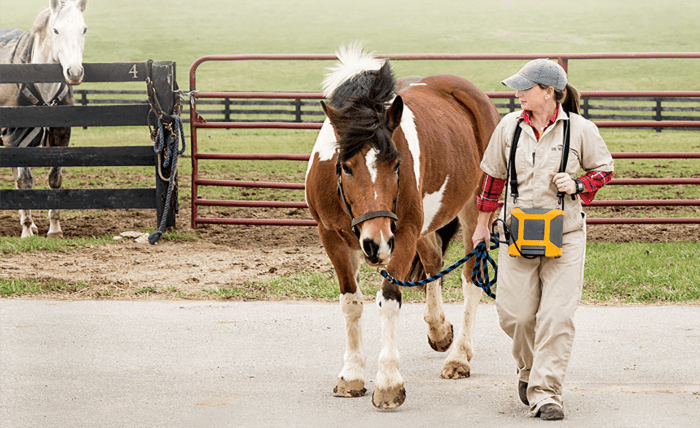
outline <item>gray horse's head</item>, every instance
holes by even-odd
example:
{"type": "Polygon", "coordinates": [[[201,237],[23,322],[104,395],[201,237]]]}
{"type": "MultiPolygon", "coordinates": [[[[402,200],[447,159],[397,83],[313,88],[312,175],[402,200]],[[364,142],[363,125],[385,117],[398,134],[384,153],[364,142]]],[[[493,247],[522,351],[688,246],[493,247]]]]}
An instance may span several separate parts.
{"type": "Polygon", "coordinates": [[[87,29],[83,16],[88,0],[69,1],[65,0],[49,0],[50,16],[45,30],[50,39],[51,59],[61,64],[66,82],[73,85],[82,83],[84,73],[82,62],[85,43],[85,36],[87,29]]]}

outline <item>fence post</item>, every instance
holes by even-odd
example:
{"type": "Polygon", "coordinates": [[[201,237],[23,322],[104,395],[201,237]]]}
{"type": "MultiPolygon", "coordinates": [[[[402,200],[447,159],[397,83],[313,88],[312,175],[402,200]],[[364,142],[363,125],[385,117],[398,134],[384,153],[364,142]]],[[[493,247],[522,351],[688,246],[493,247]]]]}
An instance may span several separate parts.
{"type": "MultiPolygon", "coordinates": [[[[88,105],[87,92],[89,91],[85,90],[80,90],[81,96],[81,105],[86,106],[88,105]]],[[[88,129],[87,125],[82,128],[84,129],[88,129]]]]}
{"type": "Polygon", "coordinates": [[[589,114],[589,100],[588,98],[584,98],[583,101],[583,112],[584,118],[589,119],[590,115],[589,114]]]}
{"type": "MultiPolygon", "coordinates": [[[[656,104],[655,110],[656,114],[655,119],[657,121],[661,121],[662,119],[662,102],[661,98],[655,98],[656,104]]],[[[660,128],[655,128],[657,133],[659,133],[663,130],[660,128]]]]}
{"type": "Polygon", "coordinates": [[[302,102],[301,104],[301,99],[295,99],[294,103],[295,107],[295,122],[302,122],[302,118],[301,117],[302,113],[301,108],[302,102]]]}
{"type": "Polygon", "coordinates": [[[224,121],[226,122],[230,122],[231,120],[231,112],[230,107],[231,103],[230,98],[224,98],[224,121]]]}
{"type": "MultiPolygon", "coordinates": [[[[171,115],[173,114],[174,100],[174,95],[173,91],[174,87],[175,76],[174,72],[175,68],[175,62],[154,62],[152,66],[152,77],[153,85],[160,105],[164,113],[171,115]]],[[[171,167],[165,168],[162,164],[163,159],[158,159],[158,155],[156,155],[156,204],[157,218],[156,229],[160,224],[164,210],[168,190],[169,182],[161,178],[161,173],[164,178],[168,179],[171,172],[171,167]]],[[[168,214],[166,221],[166,230],[175,228],[176,224],[176,214],[178,210],[178,178],[176,174],[174,178],[173,189],[168,214]]],[[[169,131],[165,131],[166,142],[170,136],[169,131]]],[[[152,121],[154,125],[157,123],[152,121]]]]}

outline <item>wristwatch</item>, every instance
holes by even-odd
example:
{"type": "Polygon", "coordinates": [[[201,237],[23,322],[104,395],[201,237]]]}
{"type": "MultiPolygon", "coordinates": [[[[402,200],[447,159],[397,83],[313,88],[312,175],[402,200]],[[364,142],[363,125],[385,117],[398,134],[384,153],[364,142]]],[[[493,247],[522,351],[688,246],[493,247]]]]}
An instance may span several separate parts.
{"type": "Polygon", "coordinates": [[[585,191],[585,187],[583,183],[579,178],[575,179],[574,180],[576,187],[576,194],[579,194],[584,192],[585,191]]]}

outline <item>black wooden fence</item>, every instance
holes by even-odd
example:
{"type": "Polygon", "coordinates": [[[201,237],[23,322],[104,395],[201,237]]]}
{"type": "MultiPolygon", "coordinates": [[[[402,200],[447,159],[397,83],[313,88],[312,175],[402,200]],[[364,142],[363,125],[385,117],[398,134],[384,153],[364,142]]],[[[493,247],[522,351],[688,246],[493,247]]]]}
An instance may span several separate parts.
{"type": "MultiPolygon", "coordinates": [[[[157,225],[163,215],[168,185],[155,170],[156,183],[154,188],[110,189],[52,189],[48,190],[16,189],[0,190],[0,210],[31,209],[70,209],[141,208],[157,210],[157,225]]],[[[88,103],[91,105],[80,105],[80,91],[74,91],[76,106],[54,106],[0,107],[0,127],[72,127],[105,126],[145,126],[149,124],[150,105],[147,100],[125,100],[116,105],[103,105],[112,103],[88,103]]],[[[158,160],[152,146],[128,146],[124,147],[76,147],[18,148],[0,147],[0,167],[103,166],[154,166],[157,171],[158,160]]],[[[147,77],[147,63],[108,63],[104,64],[84,64],[85,74],[84,82],[145,82],[147,77]]],[[[63,74],[60,65],[15,64],[0,66],[1,83],[41,83],[63,81],[63,74]]],[[[153,62],[151,78],[160,104],[165,113],[172,114],[174,104],[175,62],[153,62]]],[[[177,197],[174,192],[166,223],[166,227],[174,227],[177,197]]],[[[169,175],[169,169],[161,168],[164,177],[169,175]]],[[[150,124],[155,124],[155,118],[151,115],[150,124]]]]}
{"type": "MultiPolygon", "coordinates": [[[[325,116],[317,100],[290,99],[241,99],[223,98],[221,99],[202,99],[197,101],[199,114],[208,120],[219,122],[274,122],[307,123],[322,122],[325,116]]],[[[590,120],[679,121],[700,121],[700,98],[676,97],[582,97],[581,102],[582,115],[590,120]]],[[[148,104],[145,91],[133,90],[75,90],[76,104],[89,105],[148,104]]],[[[495,99],[494,102],[502,116],[520,108],[517,99],[509,99],[495,99]]],[[[189,123],[189,111],[185,107],[182,118],[189,123]]]]}

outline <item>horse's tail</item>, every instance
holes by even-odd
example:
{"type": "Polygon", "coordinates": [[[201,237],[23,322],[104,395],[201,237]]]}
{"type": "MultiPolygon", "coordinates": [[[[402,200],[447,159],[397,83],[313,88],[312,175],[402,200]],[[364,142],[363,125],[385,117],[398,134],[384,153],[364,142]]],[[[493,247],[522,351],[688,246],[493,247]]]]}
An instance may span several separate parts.
{"type": "MultiPolygon", "coordinates": [[[[460,227],[459,219],[457,217],[435,232],[440,240],[442,255],[445,255],[451,241],[457,233],[460,227]]],[[[427,278],[427,276],[419,256],[417,252],[407,275],[405,281],[412,282],[422,280],[427,278]]]]}

